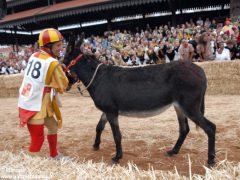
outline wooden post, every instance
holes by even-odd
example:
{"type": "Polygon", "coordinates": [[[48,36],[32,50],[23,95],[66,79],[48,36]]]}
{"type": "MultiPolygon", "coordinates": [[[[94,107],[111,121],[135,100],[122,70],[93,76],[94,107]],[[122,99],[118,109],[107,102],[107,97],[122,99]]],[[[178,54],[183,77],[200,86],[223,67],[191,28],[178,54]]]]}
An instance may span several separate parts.
{"type": "Polygon", "coordinates": [[[7,13],[7,5],[6,0],[1,0],[0,3],[0,19],[2,19],[7,13]]]}
{"type": "Polygon", "coordinates": [[[107,30],[110,31],[112,30],[112,25],[111,18],[107,18],[107,30]]]}
{"type": "Polygon", "coordinates": [[[183,1],[181,0],[179,0],[179,4],[180,14],[180,20],[178,21],[181,22],[177,24],[183,23],[183,14],[182,9],[183,5],[182,7],[183,1]]]}
{"type": "Polygon", "coordinates": [[[18,53],[19,49],[18,44],[17,31],[17,26],[14,26],[14,38],[16,46],[16,50],[18,53]]]}
{"type": "Polygon", "coordinates": [[[174,0],[168,0],[168,3],[172,14],[171,18],[172,22],[172,26],[176,26],[176,1],[174,0]]]}
{"type": "Polygon", "coordinates": [[[230,16],[233,21],[233,22],[240,21],[240,1],[238,0],[230,0],[230,16]]]}

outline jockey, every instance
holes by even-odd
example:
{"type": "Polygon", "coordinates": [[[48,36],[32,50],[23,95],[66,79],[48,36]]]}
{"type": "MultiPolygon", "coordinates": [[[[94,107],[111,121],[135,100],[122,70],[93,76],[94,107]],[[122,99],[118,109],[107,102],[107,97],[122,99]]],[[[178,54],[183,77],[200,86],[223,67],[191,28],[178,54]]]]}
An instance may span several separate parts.
{"type": "Polygon", "coordinates": [[[57,59],[62,49],[62,42],[63,38],[60,32],[55,29],[50,28],[41,31],[39,37],[39,41],[40,51],[33,54],[31,56],[29,59],[28,64],[25,70],[23,81],[20,87],[18,105],[19,109],[20,125],[22,127],[27,125],[31,138],[31,142],[29,148],[30,155],[37,154],[40,150],[44,141],[44,125],[47,127],[48,131],[47,139],[49,144],[50,154],[51,158],[59,159],[61,155],[58,154],[57,147],[57,134],[58,128],[62,128],[62,119],[61,114],[59,109],[60,103],[58,97],[58,93],[63,93],[66,89],[68,84],[68,80],[64,73],[60,64],[57,59]]]}

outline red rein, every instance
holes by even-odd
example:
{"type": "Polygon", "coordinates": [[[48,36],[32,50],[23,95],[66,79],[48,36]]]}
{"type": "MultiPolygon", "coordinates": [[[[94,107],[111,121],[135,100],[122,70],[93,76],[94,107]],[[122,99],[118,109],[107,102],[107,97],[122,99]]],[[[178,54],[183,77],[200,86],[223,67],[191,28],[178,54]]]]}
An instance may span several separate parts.
{"type": "Polygon", "coordinates": [[[76,64],[77,62],[78,61],[79,61],[82,56],[82,54],[79,54],[75,59],[70,62],[70,63],[66,68],[65,70],[64,68],[64,72],[68,73],[72,78],[76,79],[78,77],[76,77],[70,73],[70,68],[76,64]]]}
{"type": "Polygon", "coordinates": [[[69,65],[68,65],[64,71],[67,72],[68,72],[70,68],[76,64],[79,59],[80,61],[80,59],[82,56],[82,54],[79,54],[75,59],[71,61],[69,65]]]}

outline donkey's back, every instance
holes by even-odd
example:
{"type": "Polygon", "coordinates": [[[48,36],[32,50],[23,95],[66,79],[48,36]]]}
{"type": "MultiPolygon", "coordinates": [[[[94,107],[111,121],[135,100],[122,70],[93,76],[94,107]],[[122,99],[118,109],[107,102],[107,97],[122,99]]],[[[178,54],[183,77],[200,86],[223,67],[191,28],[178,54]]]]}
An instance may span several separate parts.
{"type": "Polygon", "coordinates": [[[106,70],[104,81],[101,81],[101,87],[105,87],[97,89],[97,94],[94,99],[96,106],[104,112],[109,110],[114,111],[118,111],[121,115],[134,116],[149,116],[158,114],[164,110],[172,104],[179,106],[183,100],[189,100],[193,101],[197,97],[199,98],[198,103],[198,107],[204,95],[206,88],[206,79],[204,71],[198,66],[192,63],[186,62],[176,62],[163,65],[155,65],[133,68],[108,67],[106,70]]]}

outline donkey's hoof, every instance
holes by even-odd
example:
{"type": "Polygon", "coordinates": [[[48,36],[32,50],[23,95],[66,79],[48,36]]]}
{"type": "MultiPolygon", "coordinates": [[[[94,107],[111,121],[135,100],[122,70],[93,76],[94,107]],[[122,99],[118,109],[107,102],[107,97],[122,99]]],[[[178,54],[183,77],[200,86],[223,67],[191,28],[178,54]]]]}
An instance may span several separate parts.
{"type": "Polygon", "coordinates": [[[101,148],[99,146],[93,145],[93,150],[95,151],[97,151],[101,148]]]}
{"type": "Polygon", "coordinates": [[[165,156],[170,157],[171,157],[176,154],[178,154],[174,151],[172,150],[168,150],[170,151],[165,152],[165,156]]]}
{"type": "Polygon", "coordinates": [[[208,166],[206,167],[211,168],[213,168],[214,167],[216,163],[214,159],[210,160],[208,160],[207,164],[208,162],[208,166]]]}
{"type": "Polygon", "coordinates": [[[119,163],[119,159],[115,157],[113,157],[112,160],[112,165],[117,165],[119,163]]]}

